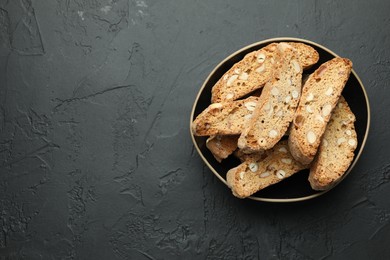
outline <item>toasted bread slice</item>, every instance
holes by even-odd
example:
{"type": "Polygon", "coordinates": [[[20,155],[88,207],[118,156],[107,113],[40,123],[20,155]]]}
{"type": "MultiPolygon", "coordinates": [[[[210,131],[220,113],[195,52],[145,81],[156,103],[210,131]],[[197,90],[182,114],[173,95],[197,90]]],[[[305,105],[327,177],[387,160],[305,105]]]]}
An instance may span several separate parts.
{"type": "Polygon", "coordinates": [[[223,135],[240,135],[244,127],[244,126],[251,117],[254,110],[258,103],[259,97],[249,97],[246,99],[229,102],[217,103],[212,104],[196,117],[192,124],[192,131],[194,135],[200,136],[223,135]]]}
{"type": "Polygon", "coordinates": [[[228,171],[226,177],[228,186],[232,189],[233,195],[239,198],[245,198],[270,185],[277,183],[299,171],[307,167],[294,160],[294,159],[288,150],[287,140],[283,140],[277,144],[266,153],[268,153],[267,157],[258,161],[246,161],[234,168],[228,171]]]}
{"type": "MultiPolygon", "coordinates": [[[[212,88],[212,95],[211,102],[214,103],[229,100],[236,100],[264,86],[267,81],[271,79],[273,71],[275,67],[275,55],[277,43],[272,43],[259,50],[249,53],[240,61],[232,66],[212,88]]],[[[308,68],[319,61],[319,55],[317,51],[307,44],[296,42],[288,42],[298,53],[298,58],[304,69],[308,68]]]]}
{"type": "Polygon", "coordinates": [[[302,68],[299,62],[298,53],[289,45],[285,43],[278,43],[277,69],[276,67],[273,78],[266,84],[249,124],[247,124],[238,141],[238,147],[246,152],[251,151],[251,152],[270,149],[283,137],[288,128],[291,121],[293,120],[295,111],[298,104],[301,92],[302,76],[302,68]]]}
{"type": "Polygon", "coordinates": [[[354,125],[355,117],[344,98],[340,97],[338,104],[334,109],[325,131],[316,156],[310,169],[309,180],[312,188],[316,190],[326,190],[331,188],[341,180],[344,174],[350,165],[354,157],[354,152],[357,146],[357,136],[354,125]]]}
{"type": "Polygon", "coordinates": [[[352,62],[347,59],[337,57],[321,65],[314,73],[310,75],[302,89],[302,95],[293,122],[289,137],[289,147],[291,152],[296,160],[303,164],[310,164],[316,153],[327,124],[331,116],[332,111],[335,106],[348,79],[352,68],[352,62]]]}

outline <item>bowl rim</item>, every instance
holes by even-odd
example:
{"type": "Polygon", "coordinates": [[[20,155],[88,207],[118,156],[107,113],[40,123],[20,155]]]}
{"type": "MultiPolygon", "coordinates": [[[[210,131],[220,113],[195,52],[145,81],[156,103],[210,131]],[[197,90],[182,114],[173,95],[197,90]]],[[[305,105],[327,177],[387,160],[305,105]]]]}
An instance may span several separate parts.
{"type": "MultiPolygon", "coordinates": [[[[204,156],[197,144],[191,129],[196,107],[200,97],[206,85],[214,73],[226,62],[238,54],[256,46],[268,44],[273,42],[292,41],[300,42],[315,46],[327,52],[336,57],[340,57],[339,55],[327,48],[315,42],[309,40],[293,37],[279,37],[275,38],[271,38],[253,43],[245,46],[235,51],[224,59],[212,70],[204,81],[198,92],[191,111],[190,122],[190,133],[193,144],[202,160],[218,179],[227,186],[228,185],[225,179],[213,167],[204,156]]],[[[341,179],[331,188],[327,190],[318,192],[308,196],[293,198],[276,199],[272,198],[266,198],[254,196],[246,197],[249,199],[257,201],[282,203],[306,201],[320,196],[331,190],[341,182],[352,170],[358,161],[364,149],[367,140],[370,127],[371,116],[368,96],[365,88],[361,80],[353,68],[351,73],[355,76],[363,92],[366,103],[367,115],[367,123],[364,137],[359,151],[356,155],[352,163],[341,179]]]]}

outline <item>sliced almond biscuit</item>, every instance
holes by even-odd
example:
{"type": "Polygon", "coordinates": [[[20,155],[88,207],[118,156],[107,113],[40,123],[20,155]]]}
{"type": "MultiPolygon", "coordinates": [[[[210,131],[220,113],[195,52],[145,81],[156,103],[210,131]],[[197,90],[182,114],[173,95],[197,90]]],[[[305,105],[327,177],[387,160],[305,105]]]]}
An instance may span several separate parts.
{"type": "Polygon", "coordinates": [[[240,135],[244,127],[244,126],[250,119],[254,110],[258,103],[259,97],[249,97],[246,99],[229,102],[217,103],[212,104],[196,117],[192,124],[192,131],[194,135],[199,136],[224,135],[240,135]]]}
{"type": "Polygon", "coordinates": [[[212,88],[212,96],[211,101],[212,103],[230,100],[235,100],[251,92],[264,86],[264,85],[269,79],[275,65],[274,54],[276,50],[276,43],[272,43],[261,49],[247,54],[243,59],[232,66],[218,81],[212,88]]]}
{"type": "Polygon", "coordinates": [[[309,180],[312,188],[316,190],[326,190],[331,188],[341,180],[344,174],[350,165],[354,157],[354,152],[357,146],[357,136],[354,125],[355,117],[344,98],[340,97],[338,104],[334,109],[325,131],[316,156],[310,169],[309,180]]]}
{"type": "Polygon", "coordinates": [[[298,104],[301,91],[302,69],[299,61],[297,52],[289,45],[285,43],[279,43],[278,48],[279,54],[276,60],[277,64],[277,68],[274,72],[273,78],[266,84],[260,97],[258,105],[255,110],[252,118],[241,135],[238,141],[238,147],[246,152],[251,152],[270,149],[283,137],[288,128],[290,123],[294,117],[295,110],[298,104]]]}
{"type": "MultiPolygon", "coordinates": [[[[248,54],[240,61],[227,71],[212,88],[212,95],[211,102],[214,103],[229,100],[236,100],[264,86],[267,81],[271,78],[275,65],[275,55],[277,43],[271,43],[263,48],[248,54]]],[[[315,49],[308,45],[296,42],[288,42],[298,53],[298,58],[304,69],[309,68],[319,60],[319,54],[315,49]]]]}
{"type": "Polygon", "coordinates": [[[331,116],[332,111],[335,106],[348,79],[352,68],[352,62],[347,59],[337,57],[321,65],[314,73],[310,75],[303,87],[302,94],[298,107],[296,111],[289,137],[289,144],[290,150],[296,160],[304,164],[309,164],[313,159],[316,153],[327,124],[331,116]]]}
{"type": "Polygon", "coordinates": [[[271,185],[279,182],[305,168],[306,167],[294,160],[288,149],[287,141],[284,140],[275,145],[275,147],[269,150],[267,157],[258,161],[246,161],[234,168],[228,171],[226,177],[228,186],[232,189],[233,195],[239,198],[245,198],[271,185]]]}
{"type": "Polygon", "coordinates": [[[299,55],[299,59],[304,71],[305,70],[308,69],[313,65],[317,63],[319,59],[319,53],[312,47],[306,44],[298,42],[288,42],[289,45],[296,49],[299,55]]]}
{"type": "Polygon", "coordinates": [[[217,161],[220,162],[224,159],[225,159],[234,152],[237,148],[237,141],[239,136],[237,135],[214,135],[209,137],[206,141],[206,146],[211,152],[217,161]]]}

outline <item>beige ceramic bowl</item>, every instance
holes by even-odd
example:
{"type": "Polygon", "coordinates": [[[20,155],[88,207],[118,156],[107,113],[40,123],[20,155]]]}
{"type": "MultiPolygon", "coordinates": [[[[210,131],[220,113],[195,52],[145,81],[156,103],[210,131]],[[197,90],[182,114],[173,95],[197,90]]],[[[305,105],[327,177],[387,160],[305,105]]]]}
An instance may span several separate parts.
{"type": "MultiPolygon", "coordinates": [[[[257,50],[273,42],[289,41],[302,42],[311,46],[319,52],[320,56],[319,62],[309,70],[304,72],[308,74],[314,71],[321,64],[337,56],[339,56],[325,47],[311,41],[295,38],[274,38],[262,41],[246,46],[230,55],[214,68],[201,87],[193,106],[190,121],[192,122],[198,114],[206,108],[210,104],[211,96],[211,89],[222,75],[237,62],[241,60],[247,53],[257,50]]],[[[355,151],[355,155],[354,159],[343,178],[351,173],[363,150],[368,135],[370,123],[370,108],[367,94],[361,81],[355,71],[353,70],[347,83],[342,93],[350,106],[356,117],[356,121],[355,126],[358,138],[358,145],[355,151]]],[[[308,181],[308,169],[297,173],[291,177],[258,192],[249,198],[257,201],[278,202],[291,202],[302,201],[318,197],[328,191],[316,191],[312,190],[308,181]]],[[[197,151],[204,162],[220,181],[226,185],[226,174],[228,170],[238,165],[239,161],[232,156],[218,163],[206,147],[206,137],[199,137],[195,136],[191,133],[192,140],[197,151]]]]}

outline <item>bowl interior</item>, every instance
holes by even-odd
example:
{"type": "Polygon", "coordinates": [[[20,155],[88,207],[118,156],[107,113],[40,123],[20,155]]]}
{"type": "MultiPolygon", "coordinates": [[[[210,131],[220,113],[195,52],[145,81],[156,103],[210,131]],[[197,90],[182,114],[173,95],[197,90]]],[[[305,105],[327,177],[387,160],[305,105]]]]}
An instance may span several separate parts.
{"type": "MultiPolygon", "coordinates": [[[[293,38],[275,38],[253,44],[239,50],[228,57],[215,68],[208,77],[201,88],[193,107],[191,118],[191,123],[197,115],[210,105],[211,95],[211,89],[221,76],[237,62],[241,60],[247,53],[257,50],[273,42],[288,41],[302,42],[311,46],[319,52],[320,58],[318,63],[308,70],[304,70],[304,74],[310,74],[319,67],[319,65],[337,56],[336,54],[324,47],[316,43],[301,39],[293,38]]],[[[355,157],[349,168],[343,178],[349,174],[359,158],[365,144],[368,134],[370,119],[369,104],[367,95],[363,85],[356,73],[353,70],[342,93],[347,101],[356,117],[355,128],[357,133],[358,145],[355,151],[355,157]]],[[[290,202],[310,199],[326,193],[312,190],[307,179],[309,170],[303,170],[284,180],[274,185],[268,187],[258,192],[249,198],[260,201],[281,202],[290,202]]],[[[191,135],[196,149],[203,160],[210,169],[222,182],[226,184],[225,178],[228,170],[241,163],[233,155],[222,161],[222,163],[217,162],[205,145],[207,137],[199,137],[191,135]]]]}

